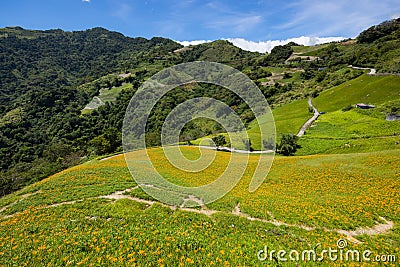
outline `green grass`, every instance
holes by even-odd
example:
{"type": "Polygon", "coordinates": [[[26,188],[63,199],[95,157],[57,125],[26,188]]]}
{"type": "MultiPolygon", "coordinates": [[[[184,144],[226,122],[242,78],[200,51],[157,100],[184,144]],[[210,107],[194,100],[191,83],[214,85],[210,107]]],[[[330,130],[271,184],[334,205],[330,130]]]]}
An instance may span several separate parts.
{"type": "Polygon", "coordinates": [[[285,133],[292,133],[297,134],[297,133],[301,127],[308,119],[312,117],[312,114],[308,111],[308,107],[307,98],[302,100],[298,100],[277,108],[273,110],[273,113],[276,126],[277,135],[285,133]]]}
{"type": "MultiPolygon", "coordinates": [[[[9,204],[28,192],[35,193],[3,211],[0,215],[15,214],[10,218],[0,220],[0,265],[9,266],[81,265],[108,266],[174,266],[178,265],[187,266],[263,266],[274,263],[269,261],[261,262],[257,259],[256,253],[266,245],[271,249],[299,250],[310,249],[318,243],[324,248],[335,248],[336,241],[344,236],[335,232],[326,232],[322,227],[330,229],[355,229],[359,227],[375,225],[380,216],[395,222],[395,229],[387,234],[374,236],[361,235],[356,237],[362,244],[356,245],[348,241],[349,249],[370,250],[375,254],[399,254],[400,234],[397,224],[400,220],[398,165],[400,155],[396,150],[376,153],[295,157],[277,157],[267,178],[255,193],[248,193],[248,185],[258,159],[256,155],[251,155],[248,168],[236,187],[224,197],[208,206],[221,212],[210,216],[179,210],[173,210],[159,204],[150,205],[123,198],[115,202],[96,197],[136,186],[125,166],[123,155],[102,161],[94,161],[64,171],[0,200],[1,206],[9,204]],[[243,212],[258,218],[274,219],[294,226],[278,226],[265,222],[249,220],[229,213],[238,202],[243,212]],[[297,225],[316,226],[316,230],[306,231],[297,225]],[[79,201],[59,206],[48,205],[72,200],[79,201]]],[[[169,175],[187,185],[194,185],[217,179],[213,169],[192,175],[183,175],[162,159],[161,149],[153,149],[148,151],[153,158],[156,167],[160,167],[164,175],[169,175]]],[[[219,152],[213,166],[220,172],[228,162],[231,154],[219,152]]],[[[196,148],[185,147],[182,152],[190,158],[199,154],[196,148]]],[[[311,266],[342,266],[344,262],[325,262],[306,265],[311,266]]],[[[136,158],[141,161],[143,152],[138,150],[136,158]]],[[[143,192],[136,192],[134,196],[146,198],[143,192]]],[[[284,262],[281,266],[293,266],[293,262],[284,262]]]]}
{"type": "Polygon", "coordinates": [[[361,138],[351,139],[346,138],[342,139],[326,138],[313,138],[309,136],[304,137],[299,139],[299,144],[301,147],[296,153],[296,155],[328,154],[345,154],[365,152],[372,152],[390,150],[400,149],[400,145],[396,145],[396,142],[400,144],[400,136],[392,137],[361,138]]]}
{"type": "MultiPolygon", "coordinates": [[[[298,100],[282,106],[276,108],[272,110],[273,117],[274,117],[276,132],[277,139],[279,139],[282,134],[288,133],[297,134],[297,133],[301,127],[312,115],[308,110],[308,104],[306,99],[298,100]]],[[[260,118],[260,125],[257,125],[256,121],[250,122],[249,127],[248,133],[254,149],[261,150],[260,133],[260,128],[258,127],[264,128],[269,126],[269,122],[265,122],[265,119],[269,117],[268,115],[260,118]]]]}
{"type": "Polygon", "coordinates": [[[321,44],[323,45],[307,46],[292,46],[293,51],[296,53],[301,53],[301,55],[311,56],[315,55],[312,52],[319,50],[328,46],[327,44],[321,44]]]}
{"type": "MultiPolygon", "coordinates": [[[[276,131],[276,135],[279,140],[280,134],[288,133],[297,134],[297,133],[301,127],[312,115],[308,110],[308,106],[307,99],[300,100],[294,101],[288,104],[278,107],[272,110],[273,115],[275,123],[276,131]]],[[[265,115],[260,117],[260,124],[258,125],[256,120],[249,123],[247,133],[251,141],[253,149],[258,150],[263,150],[260,138],[260,127],[268,128],[270,126],[270,122],[268,121],[269,115],[265,115]]],[[[200,145],[201,141],[206,143],[202,145],[210,145],[205,139],[209,139],[216,135],[211,135],[192,141],[192,143],[196,145],[200,145]]],[[[235,149],[244,149],[244,145],[240,141],[241,138],[238,138],[240,142],[236,142],[235,149]]],[[[228,134],[224,133],[222,134],[228,139],[228,134]]],[[[272,134],[267,128],[267,134],[272,134]]]]}
{"type": "Polygon", "coordinates": [[[122,90],[124,90],[132,88],[132,84],[125,84],[119,87],[114,87],[108,90],[105,90],[101,92],[99,97],[101,98],[103,102],[110,102],[115,101],[117,97],[122,90]]]}
{"type": "Polygon", "coordinates": [[[316,123],[306,133],[314,138],[345,138],[349,139],[356,138],[363,138],[385,136],[392,136],[395,134],[400,134],[400,121],[386,121],[383,114],[378,118],[368,115],[369,111],[357,110],[351,110],[346,112],[338,111],[331,112],[320,116],[316,123]]]}
{"type": "Polygon", "coordinates": [[[301,73],[302,73],[301,71],[297,71],[293,73],[294,72],[289,71],[289,72],[292,77],[290,78],[285,79],[281,79],[280,82],[285,83],[289,83],[294,82],[292,83],[301,82],[303,81],[301,77],[301,73]]]}
{"type": "Polygon", "coordinates": [[[318,110],[328,112],[319,117],[312,127],[307,130],[305,136],[301,138],[299,142],[302,147],[296,155],[315,154],[349,153],[379,151],[390,149],[399,149],[395,143],[400,141],[400,121],[386,121],[385,118],[390,106],[395,104],[400,98],[400,77],[396,76],[369,76],[363,75],[355,79],[323,92],[312,101],[318,110]],[[375,105],[377,108],[368,110],[354,109],[344,112],[342,108],[362,102],[375,105]]]}
{"type": "Polygon", "coordinates": [[[358,103],[365,103],[375,105],[382,104],[391,100],[400,98],[400,76],[371,76],[363,75],[355,79],[323,92],[316,98],[312,101],[318,110],[328,112],[339,110],[349,105],[354,105],[358,103]]]}

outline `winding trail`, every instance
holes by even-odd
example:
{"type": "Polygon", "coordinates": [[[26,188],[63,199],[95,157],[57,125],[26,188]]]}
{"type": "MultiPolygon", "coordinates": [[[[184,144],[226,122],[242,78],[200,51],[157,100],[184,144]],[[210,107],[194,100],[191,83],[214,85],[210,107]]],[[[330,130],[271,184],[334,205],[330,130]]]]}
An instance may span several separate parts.
{"type": "Polygon", "coordinates": [[[366,75],[372,75],[370,76],[376,75],[376,69],[372,68],[358,67],[350,65],[348,66],[354,69],[363,70],[370,70],[370,72],[366,75]]]}
{"type": "Polygon", "coordinates": [[[1,208],[0,209],[0,213],[1,213],[7,209],[8,208],[29,197],[33,195],[34,195],[38,194],[42,192],[40,189],[39,191],[37,191],[33,193],[28,193],[21,196],[21,198],[1,208]]]}
{"type": "MultiPolygon", "coordinates": [[[[330,229],[323,227],[317,227],[300,224],[290,224],[275,219],[272,213],[269,213],[272,219],[264,219],[253,217],[242,212],[240,208],[240,202],[233,209],[230,213],[236,216],[245,218],[250,221],[257,221],[272,224],[276,226],[283,226],[299,228],[308,231],[312,231],[317,229],[321,229],[327,232],[334,232],[345,236],[350,241],[356,244],[363,243],[354,237],[361,235],[370,235],[385,234],[394,228],[394,223],[382,217],[378,217],[381,222],[377,222],[373,227],[360,227],[352,231],[340,229],[330,229]]],[[[199,202],[200,200],[191,195],[188,199],[193,200],[201,204],[201,209],[183,207],[184,203],[179,207],[168,205],[155,201],[145,200],[127,195],[123,194],[139,187],[138,186],[134,187],[134,188],[116,192],[106,196],[101,196],[98,198],[105,198],[118,200],[123,198],[128,199],[151,206],[156,203],[165,207],[169,207],[172,211],[177,209],[188,212],[192,212],[209,216],[218,213],[224,213],[221,211],[209,209],[203,204],[199,202]]]]}
{"type": "MultiPolygon", "coordinates": [[[[330,229],[323,227],[308,226],[301,224],[292,224],[281,221],[274,218],[273,214],[269,212],[271,219],[265,219],[253,217],[241,211],[240,207],[240,203],[238,203],[229,214],[244,218],[250,221],[257,221],[274,225],[278,227],[282,226],[298,228],[306,231],[321,230],[336,233],[345,236],[346,239],[353,243],[358,244],[363,243],[354,237],[361,235],[373,236],[371,235],[385,234],[394,228],[394,222],[389,221],[382,217],[379,217],[379,222],[377,221],[375,225],[371,227],[360,227],[354,230],[334,229],[330,229]]],[[[151,200],[147,200],[124,194],[140,187],[135,185],[135,187],[126,189],[121,191],[117,191],[111,194],[102,196],[87,198],[88,199],[93,199],[100,198],[112,200],[114,202],[120,199],[128,199],[139,203],[143,203],[147,205],[147,209],[155,204],[169,208],[174,211],[178,210],[211,216],[218,213],[228,213],[222,211],[209,209],[203,204],[201,200],[192,196],[187,197],[187,201],[197,201],[200,205],[200,209],[196,208],[190,208],[184,207],[184,203],[180,206],[174,206],[151,200]]],[[[84,198],[79,200],[67,201],[39,207],[37,209],[45,209],[57,207],[65,205],[71,205],[85,200],[84,198]]],[[[36,193],[24,195],[21,199],[2,208],[1,211],[3,211],[28,197],[32,195],[40,193],[41,192],[34,192],[36,193]]],[[[13,214],[0,216],[0,220],[6,220],[24,212],[17,212],[13,214]]],[[[98,217],[87,217],[87,219],[93,220],[102,219],[98,217]]],[[[111,218],[106,219],[110,220],[111,218]]]]}
{"type": "Polygon", "coordinates": [[[319,116],[320,115],[317,109],[313,106],[311,97],[308,101],[308,105],[313,109],[314,113],[314,115],[302,126],[297,134],[298,137],[300,137],[304,135],[306,130],[311,126],[311,125],[319,116]]]}

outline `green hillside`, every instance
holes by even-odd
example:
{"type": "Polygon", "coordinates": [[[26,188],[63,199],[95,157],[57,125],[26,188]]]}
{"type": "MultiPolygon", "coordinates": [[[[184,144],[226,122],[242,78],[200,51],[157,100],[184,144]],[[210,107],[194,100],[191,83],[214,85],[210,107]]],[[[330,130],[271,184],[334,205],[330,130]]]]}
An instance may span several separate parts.
{"type": "MultiPolygon", "coordinates": [[[[314,106],[320,111],[324,112],[313,126],[307,130],[306,135],[299,140],[302,147],[298,153],[300,155],[324,153],[347,153],[377,151],[400,148],[396,143],[400,141],[400,121],[386,121],[385,116],[393,110],[400,110],[400,76],[372,76],[364,75],[322,92],[313,101],[314,106]],[[376,105],[376,109],[364,110],[352,108],[358,103],[366,103],[376,105]],[[351,148],[344,146],[351,143],[351,148]],[[347,108],[352,110],[342,111],[347,108]]],[[[277,138],[282,134],[289,133],[296,134],[304,123],[313,116],[308,109],[307,99],[294,101],[273,109],[277,138]]],[[[255,149],[261,149],[261,144],[258,140],[260,131],[255,120],[249,126],[248,133],[255,149]]],[[[262,119],[259,127],[263,127],[262,119]]]]}
{"type": "Polygon", "coordinates": [[[295,53],[299,53],[299,55],[303,55],[310,56],[314,55],[316,53],[312,53],[328,46],[327,44],[321,44],[323,45],[305,46],[292,46],[292,48],[295,53]]]}
{"type": "Polygon", "coordinates": [[[316,107],[321,111],[329,112],[339,110],[349,105],[354,105],[358,103],[364,103],[374,105],[379,105],[392,100],[400,98],[400,76],[372,76],[364,75],[342,84],[339,86],[323,92],[313,101],[316,107]]]}
{"type": "Polygon", "coordinates": [[[347,153],[375,151],[391,149],[399,149],[400,135],[400,121],[386,121],[386,115],[400,108],[400,76],[370,76],[364,75],[341,85],[325,91],[313,100],[313,103],[318,110],[326,112],[326,114],[321,115],[311,128],[307,131],[305,137],[299,140],[302,147],[298,153],[300,155],[304,154],[325,153],[347,153]],[[365,110],[353,107],[358,103],[366,103],[377,107],[373,109],[365,110]]]}
{"type": "MultiPolygon", "coordinates": [[[[307,100],[300,100],[298,101],[294,101],[289,104],[283,105],[272,110],[274,120],[276,129],[276,134],[277,138],[280,138],[280,135],[289,133],[296,134],[304,123],[313,115],[308,110],[307,100]]],[[[262,117],[261,115],[259,125],[256,120],[249,123],[247,133],[251,141],[251,145],[253,149],[258,150],[263,150],[263,148],[260,139],[260,128],[269,126],[271,123],[265,120],[271,117],[267,115],[262,117]]],[[[218,134],[212,135],[192,141],[193,144],[199,145],[202,140],[211,138],[218,134]]],[[[235,149],[244,149],[245,147],[240,145],[235,149]]],[[[222,134],[227,138],[228,138],[228,134],[222,134]]]]}
{"type": "MultiPolygon", "coordinates": [[[[302,100],[294,101],[290,103],[276,108],[272,110],[274,120],[276,129],[276,135],[278,140],[282,134],[297,134],[297,133],[301,127],[312,115],[308,110],[308,105],[306,99],[302,100]]],[[[264,127],[268,127],[269,123],[264,121],[270,116],[265,116],[260,118],[260,125],[255,121],[253,121],[249,124],[247,132],[252,143],[252,147],[257,150],[263,150],[262,145],[259,140],[260,136],[260,128],[264,127]]]]}
{"type": "MultiPolygon", "coordinates": [[[[0,266],[286,266],[399,266],[400,249],[400,120],[386,120],[386,115],[400,116],[400,17],[368,28],[355,39],[314,46],[300,46],[293,43],[274,47],[269,54],[245,51],[224,40],[185,47],[175,41],[161,37],[133,38],[101,28],[71,32],[60,30],[27,30],[20,27],[0,28],[0,266]],[[272,135],[271,118],[264,114],[257,123],[251,101],[246,102],[228,88],[195,80],[194,69],[184,77],[188,83],[178,86],[161,97],[148,115],[131,119],[128,128],[123,127],[127,108],[143,109],[140,105],[127,106],[142,85],[161,70],[178,65],[177,69],[162,73],[160,85],[165,86],[164,81],[177,81],[183,74],[177,72],[183,62],[208,61],[226,64],[243,72],[256,84],[270,105],[274,118],[277,140],[260,140],[261,129],[272,135]],[[209,118],[196,118],[196,105],[188,104],[192,120],[183,125],[176,140],[185,146],[161,147],[161,133],[167,116],[181,104],[199,97],[210,98],[222,102],[237,114],[247,128],[233,134],[236,140],[224,144],[222,136],[229,136],[220,123],[209,118]],[[192,188],[179,192],[162,182],[137,184],[126,164],[142,179],[150,177],[152,167],[168,181],[184,187],[214,186],[204,195],[192,188]],[[145,138],[146,149],[123,154],[122,138],[132,148],[136,137],[127,138],[127,128],[145,138]],[[219,151],[194,145],[208,145],[214,136],[215,144],[249,150],[277,150],[258,153],[219,151]],[[339,250],[340,257],[371,251],[371,259],[329,260],[326,251],[339,250]],[[295,136],[316,111],[309,107],[309,98],[320,114],[300,138],[295,136]],[[282,251],[293,256],[297,250],[304,259],[281,261],[282,251]],[[230,185],[232,189],[215,202],[210,201],[212,193],[225,191],[230,185]],[[165,204],[145,192],[158,192],[171,201],[165,204]],[[181,158],[164,154],[176,147],[181,158]],[[253,178],[258,170],[267,177],[261,181],[253,178]],[[359,103],[374,105],[369,109],[356,108],[359,103]],[[377,70],[376,75],[367,75],[371,67],[377,70]],[[257,190],[249,192],[258,181],[261,183],[257,190]],[[224,174],[222,183],[212,183],[224,174]],[[379,262],[377,256],[386,257],[386,262],[379,262]],[[205,167],[198,172],[185,169],[205,167]],[[137,131],[143,121],[144,132],[137,131]],[[236,176],[241,178],[235,185],[236,176]]],[[[210,101],[200,103],[217,118],[232,118],[227,109],[212,106],[210,101]]],[[[144,103],[159,93],[146,90],[138,99],[144,103]]],[[[218,72],[205,71],[208,77],[221,78],[218,72]]],[[[229,72],[231,81],[236,82],[236,76],[229,72]]],[[[239,85],[251,93],[247,84],[239,85]]],[[[257,112],[266,107],[257,107],[257,112]]]]}

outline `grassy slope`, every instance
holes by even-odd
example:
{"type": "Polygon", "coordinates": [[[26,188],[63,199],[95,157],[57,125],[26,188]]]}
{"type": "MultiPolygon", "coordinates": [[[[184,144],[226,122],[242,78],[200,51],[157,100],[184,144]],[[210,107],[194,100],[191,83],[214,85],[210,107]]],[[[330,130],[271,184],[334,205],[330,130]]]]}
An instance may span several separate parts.
{"type": "MultiPolygon", "coordinates": [[[[313,115],[309,113],[308,108],[307,100],[298,100],[282,106],[277,108],[272,111],[274,117],[277,137],[279,139],[280,135],[286,133],[292,133],[296,135],[301,126],[313,115]]],[[[256,121],[250,122],[248,132],[249,136],[252,141],[253,148],[258,150],[261,149],[261,145],[259,141],[260,130],[259,128],[269,124],[264,122],[263,121],[264,117],[260,117],[260,126],[257,126],[256,121]]]]}
{"type": "MultiPolygon", "coordinates": [[[[312,115],[308,110],[308,105],[306,99],[302,100],[298,100],[274,109],[272,112],[274,117],[277,137],[278,139],[281,134],[287,133],[291,133],[296,134],[301,127],[312,115]]],[[[259,141],[260,131],[256,121],[253,121],[249,124],[247,133],[251,141],[252,147],[256,150],[262,150],[260,139],[259,141]]],[[[270,123],[264,121],[268,116],[260,116],[260,127],[264,127],[270,123]]],[[[201,138],[193,141],[192,143],[198,145],[202,140],[210,138],[211,136],[201,138]]],[[[244,149],[244,147],[235,147],[238,149],[244,149]]],[[[223,135],[227,137],[227,134],[221,134],[223,135]]]]}
{"type": "MultiPolygon", "coordinates": [[[[140,265],[175,265],[182,261],[182,266],[217,265],[264,266],[267,262],[259,262],[255,254],[266,245],[273,249],[307,249],[320,242],[324,248],[333,247],[341,235],[320,230],[307,231],[296,227],[278,227],[268,223],[252,222],[228,213],[239,202],[242,211],[260,218],[269,218],[273,215],[278,220],[289,223],[334,228],[353,229],[360,226],[372,226],[380,215],[396,223],[400,222],[399,191],[398,167],[395,163],[400,160],[400,155],[394,151],[365,154],[314,156],[285,158],[277,157],[270,173],[263,185],[254,193],[249,193],[247,187],[258,156],[251,156],[248,170],[235,188],[222,199],[209,206],[222,212],[210,217],[181,211],[172,211],[168,208],[157,205],[150,206],[124,199],[114,202],[95,197],[134,186],[135,183],[126,168],[123,155],[103,161],[95,161],[69,169],[11,195],[0,199],[1,207],[20,199],[17,203],[5,210],[1,214],[20,212],[11,218],[1,220],[0,235],[0,265],[23,265],[36,266],[50,264],[56,265],[87,265],[132,266],[134,262],[140,265]],[[81,200],[73,204],[43,208],[47,205],[74,200],[81,200]],[[23,199],[23,194],[36,193],[23,199]]],[[[369,249],[376,253],[399,253],[400,233],[397,227],[388,235],[356,237],[364,244],[359,245],[349,244],[352,249],[369,249]]],[[[165,161],[160,159],[160,150],[154,149],[149,151],[157,167],[163,167],[163,173],[188,185],[200,184],[214,179],[213,170],[206,171],[197,175],[199,179],[182,175],[171,167],[165,167],[165,161]]],[[[216,168],[222,169],[229,159],[229,153],[217,153],[216,168]]],[[[193,148],[184,148],[184,154],[191,158],[196,157],[198,151],[193,148]]],[[[340,262],[324,262],[324,266],[340,266],[340,262]]]]}
{"type": "Polygon", "coordinates": [[[372,76],[362,75],[362,76],[331,89],[322,92],[313,102],[316,107],[321,111],[329,112],[339,110],[349,105],[354,105],[358,103],[367,103],[377,105],[387,102],[396,98],[400,98],[400,76],[372,76]]]}
{"type": "Polygon", "coordinates": [[[313,127],[309,129],[304,137],[299,140],[302,147],[297,155],[324,153],[347,153],[375,151],[400,148],[395,142],[400,142],[400,121],[393,121],[389,122],[384,119],[386,114],[376,110],[363,110],[355,109],[344,112],[341,109],[349,105],[353,106],[357,103],[368,103],[380,107],[387,103],[400,98],[400,77],[396,76],[390,76],[380,77],[363,75],[353,80],[323,92],[319,96],[313,100],[314,105],[321,111],[328,112],[319,118],[313,127]]]}
{"type": "Polygon", "coordinates": [[[328,44],[321,44],[323,45],[307,46],[292,46],[293,51],[296,53],[302,53],[299,55],[306,55],[311,56],[313,55],[312,52],[317,51],[328,46],[328,44]],[[306,54],[309,53],[311,54],[306,54]]]}
{"type": "Polygon", "coordinates": [[[273,110],[274,117],[277,131],[277,135],[285,133],[292,133],[296,134],[301,127],[312,115],[308,110],[308,105],[306,99],[302,100],[299,100],[283,106],[277,108],[273,110]]]}

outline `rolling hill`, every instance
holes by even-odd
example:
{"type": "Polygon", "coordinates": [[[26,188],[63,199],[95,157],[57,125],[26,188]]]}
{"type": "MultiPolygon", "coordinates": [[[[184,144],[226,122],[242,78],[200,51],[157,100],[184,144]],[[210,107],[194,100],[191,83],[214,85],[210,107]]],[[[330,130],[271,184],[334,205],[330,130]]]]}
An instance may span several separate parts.
{"type": "MultiPolygon", "coordinates": [[[[399,18],[370,28],[359,35],[357,39],[311,47],[283,45],[269,54],[246,52],[226,41],[218,41],[185,48],[172,40],[156,37],[151,39],[131,38],[100,28],[77,32],[25,30],[17,26],[0,30],[0,266],[292,266],[296,264],[311,266],[398,266],[400,240],[399,175],[400,121],[386,121],[386,114],[400,114],[399,37],[399,18]],[[165,96],[154,106],[146,126],[147,149],[122,154],[121,130],[128,103],[139,87],[155,73],[170,66],[198,60],[216,61],[235,67],[247,74],[258,86],[272,107],[278,140],[282,134],[296,133],[311,116],[307,101],[311,97],[314,106],[322,113],[298,141],[299,148],[293,157],[267,154],[222,152],[193,146],[181,146],[178,151],[183,157],[177,159],[183,168],[175,167],[164,154],[168,148],[160,148],[160,133],[163,121],[171,110],[186,100],[201,96],[221,100],[236,112],[246,124],[253,149],[262,149],[259,127],[265,127],[267,118],[262,116],[259,126],[254,120],[254,115],[237,95],[220,86],[196,82],[177,87],[165,96]],[[231,168],[219,190],[234,186],[226,195],[211,203],[190,191],[176,192],[160,183],[138,185],[127,165],[142,179],[150,176],[152,167],[168,181],[186,187],[207,185],[231,168]],[[264,157],[274,161],[270,171],[256,191],[248,191],[257,166],[269,169],[269,165],[258,161],[264,157]],[[349,260],[330,260],[323,250],[339,250],[345,256],[354,256],[349,260]],[[199,158],[212,160],[206,169],[195,172],[185,171],[186,167],[200,165],[199,158]],[[302,250],[309,258],[281,261],[279,251],[289,254],[303,256],[302,250]],[[159,192],[173,201],[169,205],[155,199],[147,192],[159,192]],[[348,65],[377,68],[377,75],[368,76],[365,70],[353,69],[348,65]],[[354,259],[356,252],[371,251],[371,261],[354,259]],[[354,107],[358,102],[374,105],[373,109],[361,109],[354,107]],[[378,256],[386,257],[387,262],[378,262],[378,256]],[[236,185],[233,179],[237,174],[241,177],[236,185]],[[286,60],[293,51],[296,58],[286,60]]],[[[206,138],[227,134],[213,121],[205,119],[190,122],[183,128],[179,137],[188,144],[198,144],[206,138]]]]}
{"type": "MultiPolygon", "coordinates": [[[[209,265],[245,265],[262,266],[266,263],[257,259],[257,252],[267,245],[272,249],[295,249],[300,251],[322,242],[322,248],[335,247],[338,239],[342,238],[348,242],[348,249],[371,250],[375,254],[398,253],[400,211],[398,207],[399,197],[394,189],[398,188],[397,165],[393,163],[400,160],[397,150],[362,154],[295,157],[277,157],[269,175],[261,188],[251,195],[247,189],[258,156],[251,156],[248,170],[235,188],[222,199],[200,209],[171,207],[153,200],[138,187],[127,170],[123,155],[87,163],[71,168],[1,199],[0,243],[2,247],[0,265],[35,265],[40,264],[67,265],[95,265],[124,266],[156,264],[209,265]]],[[[230,157],[228,153],[218,152],[215,168],[197,174],[198,179],[179,175],[180,171],[171,166],[161,168],[172,179],[187,185],[195,185],[209,182],[215,176],[209,174],[226,166],[230,157]]],[[[164,163],[160,149],[150,149],[149,154],[158,159],[155,163],[161,167],[164,163]]],[[[187,157],[199,157],[199,149],[187,147],[182,150],[187,157]]],[[[331,262],[326,258],[317,266],[341,266],[341,262],[331,262]]],[[[137,151],[137,158],[145,151],[137,151]]],[[[202,150],[207,154],[210,150],[202,150]]]]}

